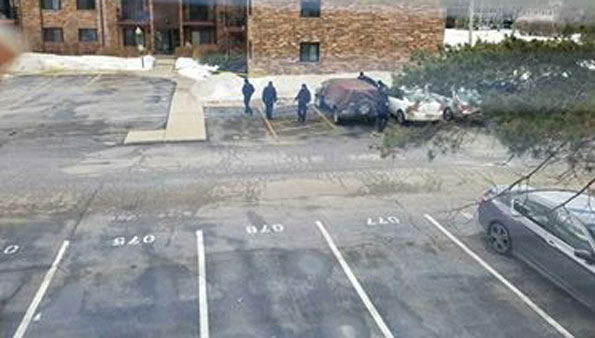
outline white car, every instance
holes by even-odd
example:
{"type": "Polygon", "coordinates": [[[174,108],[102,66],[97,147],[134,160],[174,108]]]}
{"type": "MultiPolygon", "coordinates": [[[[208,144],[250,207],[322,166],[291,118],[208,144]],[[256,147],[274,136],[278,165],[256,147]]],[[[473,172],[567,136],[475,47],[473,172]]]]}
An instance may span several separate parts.
{"type": "Polygon", "coordinates": [[[450,113],[448,105],[446,104],[447,100],[439,95],[433,94],[425,90],[418,90],[413,92],[403,91],[402,98],[393,97],[389,97],[389,111],[399,124],[405,125],[409,122],[420,121],[438,121],[444,119],[448,119],[450,113]]]}

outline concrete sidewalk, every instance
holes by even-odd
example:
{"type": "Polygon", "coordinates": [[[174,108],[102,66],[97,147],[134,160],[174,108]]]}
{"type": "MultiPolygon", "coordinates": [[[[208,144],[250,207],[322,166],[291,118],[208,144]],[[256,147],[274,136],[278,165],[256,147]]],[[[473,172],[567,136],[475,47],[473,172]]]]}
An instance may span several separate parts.
{"type": "Polygon", "coordinates": [[[205,126],[204,111],[202,105],[191,93],[191,88],[194,82],[190,79],[179,76],[175,73],[174,66],[175,60],[166,59],[164,60],[158,60],[155,69],[146,75],[148,76],[163,77],[171,79],[176,82],[176,88],[171,101],[168,117],[165,129],[151,130],[130,130],[124,141],[125,145],[170,142],[203,141],[207,139],[205,126]]]}

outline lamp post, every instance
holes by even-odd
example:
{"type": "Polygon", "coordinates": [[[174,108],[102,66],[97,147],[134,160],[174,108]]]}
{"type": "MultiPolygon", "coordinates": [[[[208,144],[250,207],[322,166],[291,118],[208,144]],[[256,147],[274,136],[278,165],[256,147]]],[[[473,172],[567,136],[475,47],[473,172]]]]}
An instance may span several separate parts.
{"type": "Polygon", "coordinates": [[[143,40],[143,31],[138,25],[135,31],[135,35],[137,46],[137,48],[140,54],[141,60],[142,69],[144,69],[144,58],[142,54],[145,48],[144,49],[143,40]]]}
{"type": "Polygon", "coordinates": [[[468,19],[469,28],[468,26],[469,32],[469,45],[473,47],[473,38],[474,20],[475,4],[475,0],[470,0],[469,11],[469,21],[468,19]]]}

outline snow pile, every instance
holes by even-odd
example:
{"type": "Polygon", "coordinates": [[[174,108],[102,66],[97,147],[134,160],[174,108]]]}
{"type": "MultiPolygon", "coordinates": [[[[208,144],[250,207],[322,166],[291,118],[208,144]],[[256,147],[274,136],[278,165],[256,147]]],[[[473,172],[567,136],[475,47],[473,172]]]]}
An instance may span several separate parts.
{"type": "Polygon", "coordinates": [[[199,81],[207,78],[211,76],[214,71],[215,73],[218,69],[218,66],[203,65],[195,61],[191,58],[178,58],[175,64],[175,68],[180,75],[199,81]]]}
{"type": "MultiPolygon", "coordinates": [[[[556,39],[554,37],[522,35],[519,33],[512,30],[503,29],[501,30],[483,30],[473,31],[473,36],[474,44],[480,40],[484,42],[493,43],[498,43],[504,40],[506,36],[510,36],[514,34],[516,38],[528,41],[536,40],[543,41],[556,39]]],[[[469,31],[460,29],[446,29],[445,34],[444,45],[457,46],[467,44],[469,41],[469,31]]],[[[576,42],[580,41],[580,34],[575,34],[570,38],[576,42]]]]}
{"type": "Polygon", "coordinates": [[[146,71],[152,69],[156,58],[151,56],[147,56],[135,58],[126,58],[106,56],[89,55],[81,56],[65,56],[52,54],[30,53],[24,53],[17,58],[9,68],[9,71],[15,73],[32,73],[52,71],[146,71]]]}
{"type": "MultiPolygon", "coordinates": [[[[263,90],[267,85],[269,81],[273,81],[278,93],[279,100],[293,100],[300,89],[302,84],[306,84],[312,93],[325,81],[334,78],[357,78],[358,73],[344,73],[340,74],[290,75],[280,75],[250,78],[250,82],[254,85],[256,91],[253,98],[258,100],[263,90]]],[[[243,100],[242,89],[244,79],[232,73],[222,73],[211,77],[206,81],[199,81],[193,86],[192,90],[197,99],[201,101],[216,102],[239,102],[243,100]]],[[[366,72],[366,74],[374,79],[383,81],[386,85],[391,86],[392,82],[392,73],[388,72],[366,72]]]]}

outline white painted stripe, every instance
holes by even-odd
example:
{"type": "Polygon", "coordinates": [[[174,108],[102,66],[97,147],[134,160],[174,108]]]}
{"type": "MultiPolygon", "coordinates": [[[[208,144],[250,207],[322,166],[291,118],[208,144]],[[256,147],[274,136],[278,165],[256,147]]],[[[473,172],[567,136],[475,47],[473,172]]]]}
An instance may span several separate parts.
{"type": "Polygon", "coordinates": [[[470,214],[466,212],[462,211],[461,214],[463,216],[469,220],[472,220],[473,218],[474,217],[470,214]]]}
{"type": "Polygon", "coordinates": [[[380,315],[372,302],[359,282],[357,278],[349,266],[341,253],[337,247],[321,221],[316,221],[318,228],[322,234],[333,253],[362,301],[378,326],[383,335],[388,338],[394,338],[394,337],[390,330],[380,315]]]}
{"type": "Polygon", "coordinates": [[[39,305],[50,284],[51,281],[69,245],[69,241],[67,240],[63,242],[63,243],[49,270],[47,272],[42,282],[26,312],[22,320],[13,337],[14,338],[22,338],[24,335],[36,312],[39,305]]]}
{"type": "Polygon", "coordinates": [[[199,311],[200,338],[208,338],[209,336],[208,309],[207,296],[206,269],[204,245],[204,238],[202,230],[196,231],[197,245],[198,274],[198,289],[199,311]]]}
{"type": "Polygon", "coordinates": [[[474,252],[439,223],[431,216],[425,213],[425,218],[461,249],[478,263],[493,276],[503,284],[526,304],[530,308],[546,322],[550,325],[564,337],[567,338],[573,338],[575,337],[559,323],[536,304],[519,289],[510,282],[474,252]]]}

